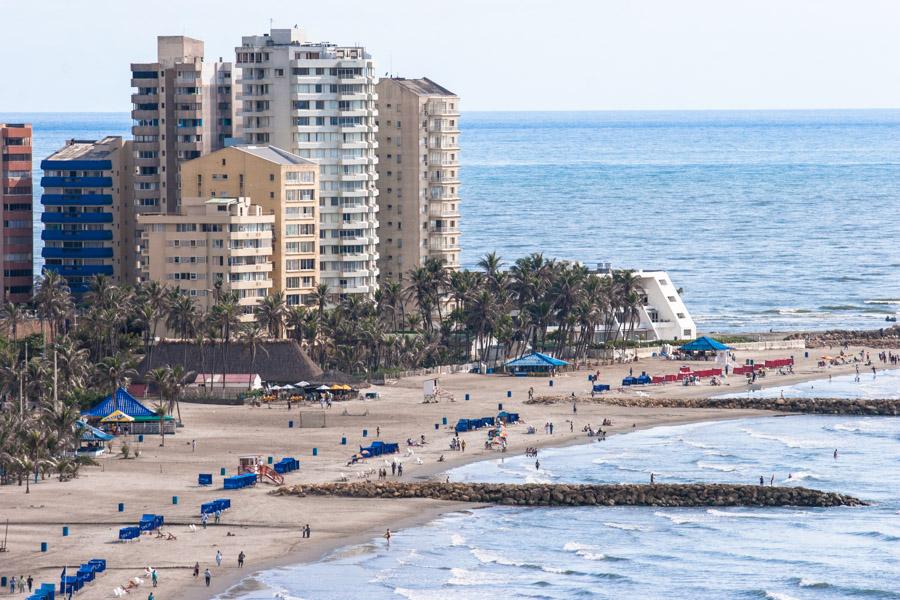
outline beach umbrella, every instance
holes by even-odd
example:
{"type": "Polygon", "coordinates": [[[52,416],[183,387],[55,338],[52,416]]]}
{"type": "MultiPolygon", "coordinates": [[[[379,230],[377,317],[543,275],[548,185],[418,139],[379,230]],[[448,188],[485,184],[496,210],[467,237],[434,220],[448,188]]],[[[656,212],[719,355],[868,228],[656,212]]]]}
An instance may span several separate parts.
{"type": "Polygon", "coordinates": [[[292,390],[296,388],[290,384],[285,384],[285,385],[281,387],[281,389],[286,390],[292,390]]]}
{"type": "Polygon", "coordinates": [[[324,384],[315,389],[318,391],[330,391],[331,389],[328,385],[324,385],[324,384]]]}
{"type": "Polygon", "coordinates": [[[133,422],[134,418],[128,415],[120,410],[116,410],[111,413],[105,417],[101,419],[101,422],[106,423],[114,423],[133,422]]]}
{"type": "Polygon", "coordinates": [[[280,386],[276,385],[270,387],[270,390],[275,391],[280,391],[278,390],[284,389],[280,386]]]}
{"type": "Polygon", "coordinates": [[[344,389],[341,385],[337,384],[335,384],[330,387],[330,390],[337,391],[343,390],[344,389]]]}
{"type": "Polygon", "coordinates": [[[307,387],[311,385],[309,382],[305,381],[301,381],[294,384],[297,388],[303,388],[307,387]]]}

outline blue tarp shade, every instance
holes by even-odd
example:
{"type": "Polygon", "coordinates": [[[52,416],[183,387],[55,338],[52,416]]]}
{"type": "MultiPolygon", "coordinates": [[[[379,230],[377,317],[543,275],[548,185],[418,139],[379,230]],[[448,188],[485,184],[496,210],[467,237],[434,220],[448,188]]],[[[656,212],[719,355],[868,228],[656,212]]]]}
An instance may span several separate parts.
{"type": "Polygon", "coordinates": [[[505,366],[509,368],[521,368],[526,369],[543,368],[545,369],[566,366],[570,363],[538,352],[534,352],[507,362],[505,366]]]}
{"type": "Polygon", "coordinates": [[[594,384],[592,388],[594,392],[598,392],[609,391],[610,389],[610,385],[606,384],[594,384]]]}
{"type": "Polygon", "coordinates": [[[681,346],[680,350],[687,352],[710,351],[720,351],[731,350],[733,348],[707,336],[703,336],[681,346]]]}
{"type": "Polygon", "coordinates": [[[297,459],[289,457],[284,457],[273,465],[276,472],[282,474],[290,472],[299,469],[299,462],[297,459]]]}
{"type": "Polygon", "coordinates": [[[114,395],[109,396],[89,410],[82,412],[82,415],[88,417],[97,417],[101,418],[119,410],[132,417],[156,417],[155,413],[140,403],[123,388],[118,388],[114,395]]]}
{"type": "Polygon", "coordinates": [[[238,475],[225,478],[223,483],[225,489],[238,489],[254,485],[257,483],[257,475],[252,473],[248,473],[246,474],[238,475]]]}
{"type": "Polygon", "coordinates": [[[493,426],[495,423],[494,417],[482,417],[484,418],[470,419],[460,419],[455,427],[455,431],[462,432],[473,430],[488,426],[493,426]]]}
{"type": "Polygon", "coordinates": [[[360,454],[370,457],[386,454],[391,454],[399,452],[399,443],[387,443],[379,441],[375,441],[368,447],[360,447],[360,454]]]}
{"type": "Polygon", "coordinates": [[[138,538],[140,535],[141,530],[140,527],[131,526],[129,527],[124,527],[119,530],[119,540],[123,541],[138,538]]]}
{"type": "Polygon", "coordinates": [[[218,511],[225,511],[231,507],[230,499],[217,499],[210,502],[202,504],[200,511],[201,515],[206,514],[213,514],[218,511]]]}

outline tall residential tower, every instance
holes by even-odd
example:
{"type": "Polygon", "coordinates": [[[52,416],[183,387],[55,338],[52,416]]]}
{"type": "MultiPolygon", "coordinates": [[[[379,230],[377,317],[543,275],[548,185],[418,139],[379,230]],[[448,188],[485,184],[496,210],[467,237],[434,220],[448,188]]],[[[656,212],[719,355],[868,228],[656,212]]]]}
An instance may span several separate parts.
{"type": "Polygon", "coordinates": [[[242,72],[237,82],[239,103],[236,119],[240,121],[244,138],[249,144],[272,145],[319,163],[319,279],[335,294],[371,294],[376,290],[378,270],[376,139],[375,76],[373,61],[362,47],[306,42],[300,29],[271,29],[270,34],[242,37],[242,46],[236,47],[236,65],[242,72]]]}
{"type": "Polygon", "coordinates": [[[32,151],[32,129],[30,124],[0,124],[0,202],[0,215],[2,219],[2,229],[0,235],[0,301],[25,302],[31,300],[33,279],[33,233],[32,216],[33,212],[32,151]]]}
{"type": "MultiPolygon", "coordinates": [[[[235,133],[232,120],[234,95],[231,63],[221,61],[210,63],[204,61],[204,42],[186,36],[158,36],[157,41],[157,61],[150,63],[135,63],[131,65],[132,86],[134,153],[134,187],[133,210],[125,214],[125,243],[136,252],[140,237],[136,221],[136,214],[172,213],[178,211],[179,193],[178,165],[183,161],[193,159],[223,147],[235,133]]],[[[133,280],[136,276],[136,265],[126,264],[126,279],[133,280]]]]}
{"type": "Polygon", "coordinates": [[[377,137],[378,141],[379,203],[380,207],[379,266],[381,278],[397,281],[411,270],[422,265],[427,257],[437,258],[450,269],[459,268],[460,241],[459,180],[459,97],[427,78],[417,79],[392,78],[380,80],[376,87],[379,122],[377,137]]]}

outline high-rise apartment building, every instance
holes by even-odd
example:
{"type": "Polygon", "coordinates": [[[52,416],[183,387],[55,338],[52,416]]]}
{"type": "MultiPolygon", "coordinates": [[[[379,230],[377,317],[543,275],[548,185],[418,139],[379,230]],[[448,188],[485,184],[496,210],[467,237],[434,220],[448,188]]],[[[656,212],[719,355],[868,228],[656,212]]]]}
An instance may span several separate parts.
{"type": "Polygon", "coordinates": [[[44,209],[41,219],[43,225],[42,238],[44,245],[42,252],[46,270],[55,271],[66,278],[73,293],[79,295],[88,289],[91,277],[98,274],[106,275],[120,281],[122,277],[122,224],[123,200],[129,198],[130,175],[127,144],[118,136],[109,136],[99,141],[85,140],[69,140],[64,147],[41,162],[43,173],[41,185],[44,189],[41,201],[44,209]]]}
{"type": "Polygon", "coordinates": [[[376,130],[375,85],[377,81],[372,60],[361,46],[343,47],[327,43],[306,42],[300,29],[271,29],[269,34],[243,37],[241,46],[236,48],[236,67],[240,68],[237,115],[245,140],[252,144],[270,144],[319,163],[319,277],[334,294],[372,294],[377,287],[377,213],[376,130]]]}
{"type": "Polygon", "coordinates": [[[377,86],[378,129],[379,215],[379,267],[382,280],[399,280],[411,270],[422,265],[427,257],[439,258],[448,268],[458,268],[460,251],[459,140],[459,97],[427,78],[417,79],[391,78],[380,80],[377,86]]]}
{"type": "MultiPolygon", "coordinates": [[[[306,304],[318,283],[319,235],[318,166],[313,162],[270,145],[241,145],[225,148],[181,165],[183,197],[209,198],[249,198],[253,205],[260,206],[266,215],[274,215],[273,228],[273,247],[270,267],[273,292],[284,292],[286,301],[290,305],[306,304]]],[[[229,276],[227,270],[221,270],[223,282],[243,281],[246,271],[232,272],[229,276]]],[[[251,292],[242,288],[242,298],[251,292]]],[[[232,262],[230,266],[244,264],[232,262]]]]}
{"type": "MultiPolygon", "coordinates": [[[[131,64],[132,87],[134,154],[133,210],[125,214],[124,232],[126,245],[136,252],[140,237],[136,220],[136,214],[176,212],[178,208],[179,194],[178,164],[193,159],[225,146],[226,140],[234,136],[233,111],[234,95],[232,65],[228,62],[204,62],[204,42],[186,36],[158,36],[157,41],[158,54],[156,62],[131,64]]],[[[125,278],[133,281],[137,274],[135,261],[128,260],[125,278]]]]}
{"type": "Polygon", "coordinates": [[[192,198],[184,195],[179,214],[138,215],[143,235],[141,264],[145,265],[149,279],[174,287],[178,286],[184,292],[197,299],[202,308],[208,309],[212,303],[211,291],[219,280],[223,289],[236,291],[245,314],[251,314],[260,297],[267,295],[273,287],[272,275],[273,231],[275,216],[245,197],[237,198],[216,197],[208,198],[192,198]]]}
{"type": "Polygon", "coordinates": [[[2,230],[0,234],[0,301],[25,302],[31,300],[33,280],[33,232],[32,217],[33,213],[32,150],[32,129],[30,124],[0,124],[0,215],[2,219],[2,230]]]}

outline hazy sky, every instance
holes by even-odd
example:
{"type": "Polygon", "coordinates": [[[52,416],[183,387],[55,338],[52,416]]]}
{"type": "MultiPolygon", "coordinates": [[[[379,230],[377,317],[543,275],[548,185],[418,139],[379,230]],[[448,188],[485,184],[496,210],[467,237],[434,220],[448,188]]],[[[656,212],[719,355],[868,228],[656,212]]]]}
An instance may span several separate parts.
{"type": "Polygon", "coordinates": [[[377,60],[379,75],[389,70],[402,77],[428,76],[461,95],[466,110],[697,109],[726,108],[847,108],[900,107],[900,0],[891,0],[305,0],[0,0],[0,112],[51,111],[130,111],[129,63],[154,60],[156,34],[185,34],[205,40],[207,57],[232,57],[242,35],[267,33],[271,19],[277,28],[300,24],[309,39],[364,44],[377,60]]]}

